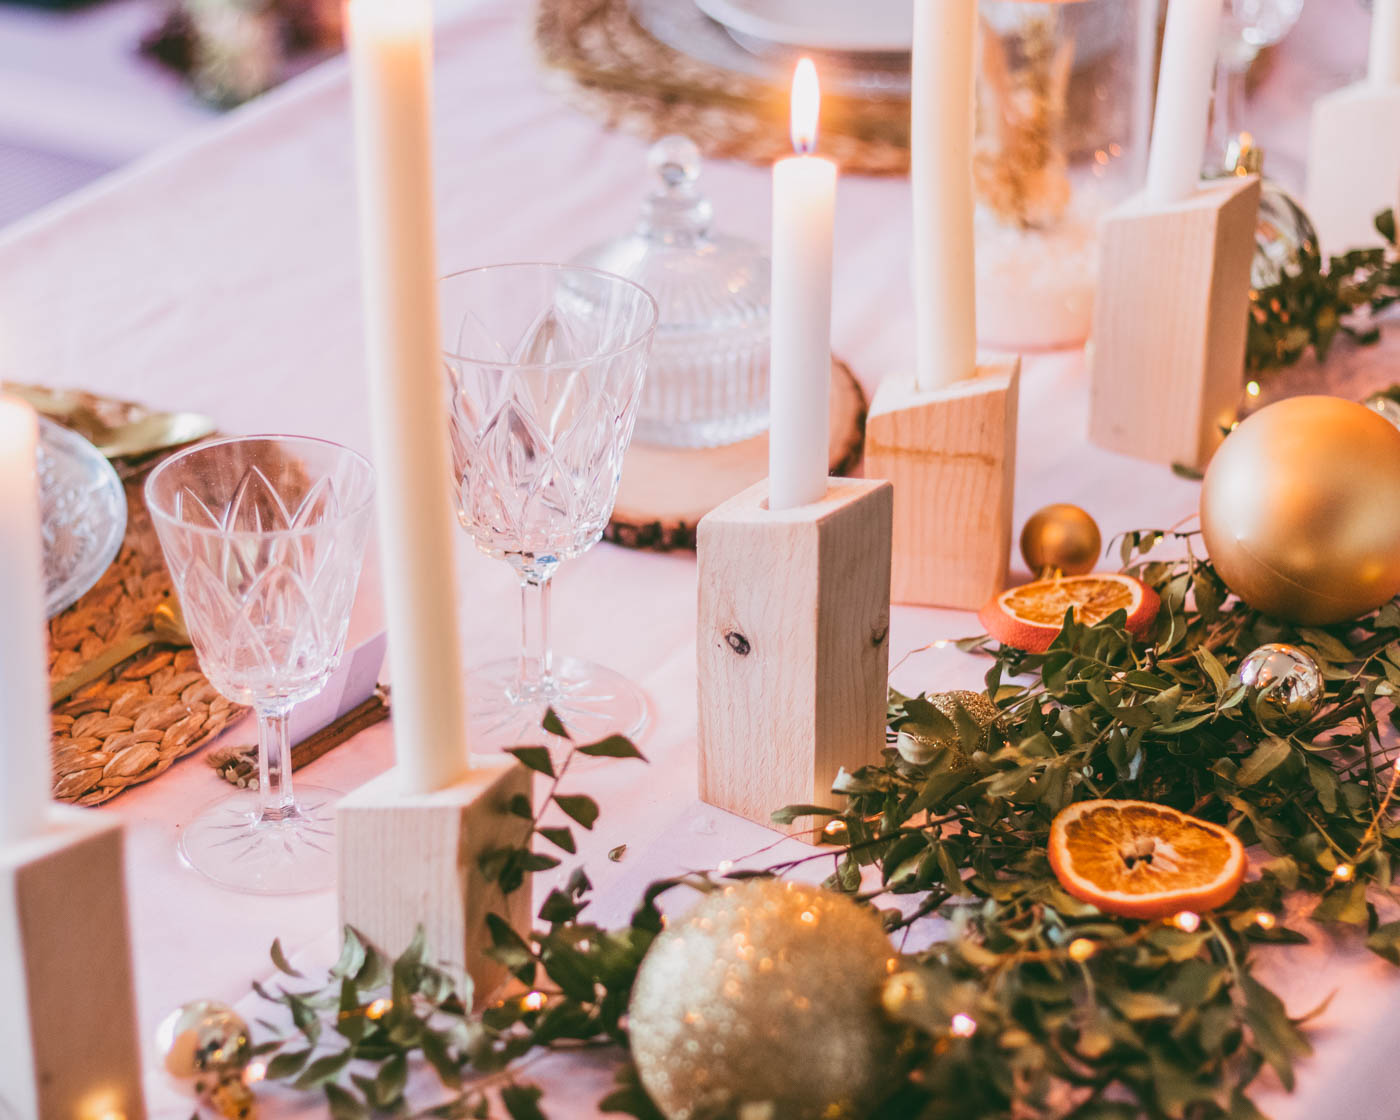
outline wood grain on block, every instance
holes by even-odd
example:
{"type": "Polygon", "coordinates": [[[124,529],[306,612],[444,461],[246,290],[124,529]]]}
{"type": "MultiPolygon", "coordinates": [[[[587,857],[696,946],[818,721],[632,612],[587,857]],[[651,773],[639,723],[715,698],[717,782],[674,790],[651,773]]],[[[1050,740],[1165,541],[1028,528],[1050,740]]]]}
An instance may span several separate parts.
{"type": "MultiPolygon", "coordinates": [[[[884,481],[833,479],[822,501],[778,512],[766,509],[767,481],[761,482],[713,510],[698,526],[699,793],[704,801],[770,827],[772,811],[790,804],[837,804],[830,788],[841,767],[851,770],[876,760],[883,745],[887,691],[892,490],[884,481]]],[[[788,831],[806,832],[814,822],[805,819],[788,831]]]]}
{"type": "Polygon", "coordinates": [[[141,1120],[145,1117],[132,974],[120,824],[93,811],[54,807],[49,830],[32,839],[0,848],[0,987],[10,1000],[6,1015],[0,1016],[0,1115],[49,1120],[101,1120],[113,1116],[141,1120]]]}
{"type": "Polygon", "coordinates": [[[1235,416],[1243,388],[1243,367],[1249,311],[1249,271],[1254,248],[1260,188],[1256,176],[1223,179],[1206,184],[1189,200],[1167,206],[1150,206],[1138,196],[1107,216],[1101,226],[1099,276],[1090,359],[1091,390],[1090,437],[1100,446],[1150,461],[1204,468],[1235,416]]]}
{"type": "Polygon", "coordinates": [[[1318,99],[1312,107],[1307,172],[1307,210],[1317,232],[1324,259],[1357,248],[1378,248],[1384,241],[1374,225],[1374,218],[1386,208],[1400,209],[1400,88],[1361,83],[1338,90],[1318,99]]]}
{"type": "MultiPolygon", "coordinates": [[[[628,547],[657,550],[694,549],[697,522],[715,507],[768,476],[768,437],[767,432],[739,443],[705,448],[681,448],[634,442],[627,452],[617,498],[605,539],[628,547]]],[[[858,382],[845,364],[833,358],[830,388],[829,470],[835,476],[853,471],[860,458],[867,402],[858,382]]]]}
{"type": "Polygon", "coordinates": [[[930,391],[916,390],[908,379],[888,378],[877,389],[868,422],[865,470],[867,477],[888,479],[894,486],[894,514],[892,588],[894,602],[976,610],[1004,586],[1009,564],[1014,487],[1020,368],[1019,357],[980,363],[975,376],[930,391]]]}
{"type": "Polygon", "coordinates": [[[479,857],[492,849],[524,843],[529,823],[507,812],[508,803],[515,795],[531,796],[531,773],[519,764],[474,772],[457,784],[431,794],[407,795],[400,792],[396,771],[390,770],[344,798],[337,808],[338,878],[341,922],[353,926],[385,952],[395,957],[408,946],[420,924],[425,930],[429,960],[472,977],[474,1005],[486,1003],[507,977],[505,968],[485,954],[491,943],[485,916],[493,911],[527,934],[531,916],[529,884],[507,896],[481,875],[479,857]]]}

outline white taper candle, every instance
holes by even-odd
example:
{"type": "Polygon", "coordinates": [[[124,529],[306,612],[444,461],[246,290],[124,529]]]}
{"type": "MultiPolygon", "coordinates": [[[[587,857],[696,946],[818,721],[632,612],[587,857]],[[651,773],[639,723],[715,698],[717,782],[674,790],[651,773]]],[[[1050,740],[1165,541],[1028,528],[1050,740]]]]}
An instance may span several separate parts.
{"type": "Polygon", "coordinates": [[[799,155],[776,162],[773,173],[773,207],[770,384],[769,505],[774,510],[814,503],[826,493],[828,471],[831,308],[834,210],[838,174],[834,162],[808,154],[815,145],[819,96],[813,64],[805,58],[798,66],[793,85],[793,143],[799,155]]]}
{"type": "Polygon", "coordinates": [[[1149,202],[1167,205],[1190,198],[1199,185],[1206,140],[1223,7],[1222,0],[1169,0],[1163,44],[1146,191],[1149,202]]]}
{"type": "Polygon", "coordinates": [[[363,299],[373,443],[380,480],[377,502],[380,552],[394,702],[396,762],[404,792],[430,792],[455,782],[469,768],[463,676],[458,642],[445,390],[439,343],[431,136],[431,8],[427,0],[348,0],[347,25],[353,78],[363,299]]]}
{"type": "Polygon", "coordinates": [[[975,260],[974,256],[972,154],[974,131],[974,61],[977,15],[977,0],[915,0],[911,98],[911,168],[916,346],[915,382],[919,389],[932,389],[974,375],[976,368],[975,260]]]}
{"type": "Polygon", "coordinates": [[[1368,79],[1371,84],[1382,86],[1392,86],[1400,83],[1400,0],[1372,0],[1372,21],[1370,30],[1368,79]]]}
{"type": "Polygon", "coordinates": [[[0,642],[0,842],[16,842],[39,832],[50,798],[50,739],[48,662],[38,485],[36,466],[38,427],[34,409],[15,398],[0,396],[0,599],[3,603],[4,637],[0,642]]]}

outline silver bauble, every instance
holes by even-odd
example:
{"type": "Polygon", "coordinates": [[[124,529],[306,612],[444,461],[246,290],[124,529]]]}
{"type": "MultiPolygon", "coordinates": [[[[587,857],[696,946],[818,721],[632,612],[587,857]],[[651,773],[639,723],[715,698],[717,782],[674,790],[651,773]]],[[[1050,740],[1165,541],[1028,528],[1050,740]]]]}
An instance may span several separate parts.
{"type": "Polygon", "coordinates": [[[1324,695],[1323,679],[1316,661],[1305,651],[1291,644],[1269,643],[1256,648],[1241,661],[1238,671],[1239,682],[1245,686],[1247,702],[1262,726],[1271,731],[1285,733],[1307,722],[1315,712],[1324,695]]]}
{"type": "Polygon", "coordinates": [[[1227,148],[1225,170],[1231,174],[1258,174],[1260,181],[1260,199],[1255,232],[1255,249],[1251,263],[1250,282],[1255,291],[1275,285],[1287,275],[1296,272],[1304,252],[1315,255],[1318,251],[1318,236],[1310,219],[1297,201],[1277,183],[1262,174],[1263,152],[1247,133],[1231,140],[1227,148]]]}
{"type": "Polygon", "coordinates": [[[718,1115],[764,1114],[780,1120],[851,1120],[871,1112],[892,1085],[899,1034],[881,1011],[881,990],[898,961],[877,917],[845,897],[819,888],[780,880],[756,879],[727,886],[705,897],[683,920],[671,924],[654,942],[641,966],[631,996],[628,1026],[633,1057],[648,1094],[668,1120],[687,1120],[718,1115]]]}
{"type": "Polygon", "coordinates": [[[251,1059],[251,1046],[248,1028],[244,1020],[228,1005],[212,1000],[196,1000],[185,1004],[168,1015],[156,1029],[156,1049],[163,1069],[176,1084],[196,1094],[207,1094],[222,1081],[238,1075],[251,1059]]]}

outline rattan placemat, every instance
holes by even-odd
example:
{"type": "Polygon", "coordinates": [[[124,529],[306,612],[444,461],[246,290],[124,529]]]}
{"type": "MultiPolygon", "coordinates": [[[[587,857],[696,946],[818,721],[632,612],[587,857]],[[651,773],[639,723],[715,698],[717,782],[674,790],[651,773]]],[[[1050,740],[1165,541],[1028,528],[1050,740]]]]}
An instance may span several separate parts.
{"type": "MultiPolygon", "coordinates": [[[[98,804],[165,771],[177,758],[194,751],[244,714],[244,710],[218,694],[200,672],[193,649],[155,645],[127,659],[53,708],[53,785],[55,798],[84,805],[98,804]]],[[[119,555],[97,584],[69,609],[50,620],[50,680],[55,683],[127,637],[147,631],[154,609],[171,595],[171,584],[142,494],[145,470],[127,480],[128,527],[119,555]]],[[[114,408],[129,407],[133,418],[138,408],[93,397],[109,418],[114,408]]]]}
{"type": "MultiPolygon", "coordinates": [[[[765,163],[790,154],[787,92],[760,79],[705,63],[657,41],[632,17],[627,0],[538,0],[535,34],[538,57],[550,82],[577,107],[611,126],[652,139],[675,132],[690,136],[708,157],[735,158],[765,163]]],[[[823,98],[821,151],[851,173],[904,174],[909,168],[907,100],[853,98],[827,94],[823,98]]]]}

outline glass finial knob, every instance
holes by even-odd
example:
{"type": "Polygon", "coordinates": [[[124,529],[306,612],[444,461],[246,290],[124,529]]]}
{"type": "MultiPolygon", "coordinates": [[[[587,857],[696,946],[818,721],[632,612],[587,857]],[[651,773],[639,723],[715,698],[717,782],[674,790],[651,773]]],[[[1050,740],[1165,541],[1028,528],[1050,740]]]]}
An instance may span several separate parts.
{"type": "Polygon", "coordinates": [[[651,170],[660,176],[667,188],[694,184],[699,176],[701,165],[701,154],[696,144],[685,135],[671,134],[661,138],[652,145],[648,153],[648,164],[651,170]]]}

